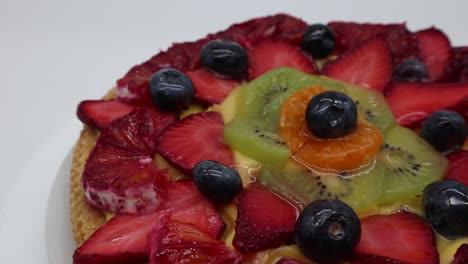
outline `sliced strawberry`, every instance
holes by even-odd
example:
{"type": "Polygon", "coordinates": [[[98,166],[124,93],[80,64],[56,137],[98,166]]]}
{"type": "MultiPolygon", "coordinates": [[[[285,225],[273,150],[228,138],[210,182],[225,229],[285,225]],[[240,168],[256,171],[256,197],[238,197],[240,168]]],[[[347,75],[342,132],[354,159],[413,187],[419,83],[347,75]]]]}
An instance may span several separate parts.
{"type": "Polygon", "coordinates": [[[394,65],[398,64],[402,61],[409,58],[418,58],[418,42],[416,37],[407,29],[405,24],[382,24],[360,23],[355,23],[335,21],[329,23],[328,26],[334,31],[336,39],[336,53],[340,54],[349,50],[354,49],[362,45],[369,40],[373,38],[380,37],[384,39],[391,51],[394,65]]]}
{"type": "Polygon", "coordinates": [[[428,117],[432,112],[457,106],[461,102],[468,97],[468,84],[456,83],[397,83],[392,86],[386,99],[395,117],[400,125],[410,127],[414,126],[415,123],[420,123],[428,117]]]}
{"type": "Polygon", "coordinates": [[[225,243],[214,239],[204,233],[195,226],[174,221],[169,221],[163,229],[153,233],[150,239],[151,243],[151,257],[150,255],[151,264],[177,264],[181,263],[200,264],[242,264],[242,256],[238,253],[229,250],[225,243]]]}
{"type": "Polygon", "coordinates": [[[250,49],[260,42],[266,39],[277,40],[297,44],[301,41],[303,32],[307,26],[305,22],[297,18],[282,14],[279,14],[274,16],[270,16],[253,19],[242,23],[233,25],[226,30],[213,34],[199,40],[193,42],[177,43],[173,44],[167,51],[162,51],[144,63],[133,67],[125,76],[117,81],[117,90],[119,99],[126,102],[141,103],[151,103],[149,92],[149,80],[151,76],[159,70],[165,68],[172,67],[184,72],[194,70],[200,68],[199,53],[202,46],[210,40],[219,38],[237,41],[246,48],[250,49]]]}
{"type": "Polygon", "coordinates": [[[435,264],[439,263],[439,257],[437,249],[435,245],[435,238],[431,226],[421,217],[409,212],[401,212],[390,215],[375,215],[367,217],[361,220],[361,225],[362,231],[361,236],[361,240],[357,246],[355,251],[360,262],[357,263],[399,263],[398,261],[409,264],[435,264]],[[386,262],[370,261],[371,260],[382,260],[384,257],[386,262]]]}
{"type": "Polygon", "coordinates": [[[468,47],[456,47],[451,49],[452,54],[450,62],[446,72],[444,81],[457,82],[468,82],[468,47]]]}
{"type": "Polygon", "coordinates": [[[385,41],[381,39],[374,39],[344,54],[336,60],[327,64],[324,70],[324,75],[337,79],[379,91],[383,91],[387,87],[392,75],[392,65],[390,51],[385,41]]]}
{"type": "Polygon", "coordinates": [[[275,263],[277,264],[305,264],[304,262],[289,258],[282,258],[275,263]]]}
{"type": "Polygon", "coordinates": [[[129,113],[136,107],[116,100],[86,100],[79,103],[77,110],[77,116],[83,123],[88,125],[94,128],[101,129],[105,128],[106,126],[114,120],[123,116],[129,113]]]}
{"type": "Polygon", "coordinates": [[[468,185],[468,151],[466,150],[461,150],[456,152],[455,152],[448,155],[447,157],[450,163],[449,170],[445,177],[446,179],[450,179],[457,180],[461,182],[466,185],[468,185]]]}
{"type": "Polygon", "coordinates": [[[106,211],[127,213],[148,212],[153,212],[159,207],[161,200],[165,196],[165,192],[161,187],[168,179],[166,170],[158,169],[153,163],[152,155],[155,151],[154,140],[168,124],[175,120],[174,116],[168,115],[141,108],[111,123],[101,134],[85,165],[82,181],[87,203],[101,210],[106,211]]]}
{"type": "Polygon", "coordinates": [[[109,264],[130,263],[149,263],[149,257],[148,253],[149,243],[148,238],[153,229],[161,229],[167,221],[163,221],[165,216],[158,213],[153,214],[133,215],[118,215],[114,217],[101,227],[73,253],[73,264],[100,264],[105,263],[109,264]]]}
{"type": "Polygon", "coordinates": [[[444,74],[446,69],[449,65],[451,54],[451,47],[450,42],[447,36],[441,31],[435,28],[431,28],[416,32],[416,33],[419,42],[419,46],[423,62],[424,62],[428,70],[430,80],[436,81],[442,78],[444,74]]]}
{"type": "Polygon", "coordinates": [[[141,154],[152,155],[155,153],[155,140],[162,132],[168,126],[176,122],[177,118],[177,114],[170,112],[163,112],[159,111],[154,108],[141,108],[122,118],[117,119],[102,132],[98,142],[112,145],[121,149],[141,155],[141,154]]]}
{"type": "Polygon", "coordinates": [[[314,73],[316,72],[312,58],[307,57],[297,48],[286,43],[269,41],[264,41],[255,47],[249,54],[249,79],[252,80],[269,71],[281,67],[291,67],[307,73],[314,73]]]}
{"type": "Polygon", "coordinates": [[[212,73],[204,69],[198,69],[198,70],[186,72],[191,79],[195,87],[195,98],[205,105],[220,104],[229,93],[240,84],[235,81],[221,78],[216,76],[212,73]]]}
{"type": "Polygon", "coordinates": [[[191,176],[192,167],[197,163],[203,160],[214,160],[229,166],[234,164],[232,152],[228,145],[223,143],[224,124],[221,115],[216,112],[203,112],[188,116],[168,128],[161,134],[156,143],[158,152],[168,160],[172,164],[191,176]]]}
{"type": "Polygon", "coordinates": [[[464,264],[468,263],[468,244],[462,244],[458,249],[455,255],[454,254],[454,259],[452,263],[450,264],[464,264]]]}
{"type": "Polygon", "coordinates": [[[225,224],[222,219],[218,214],[214,206],[206,197],[201,194],[192,181],[187,180],[166,184],[167,196],[166,203],[162,206],[161,210],[165,212],[170,212],[171,219],[181,223],[186,223],[194,225],[210,237],[216,239],[220,237],[223,233],[225,228],[225,224]]]}
{"type": "Polygon", "coordinates": [[[233,244],[236,249],[243,253],[253,253],[271,248],[275,248],[292,242],[294,226],[298,215],[298,210],[291,204],[285,200],[274,194],[264,187],[257,184],[252,184],[237,197],[238,215],[236,221],[235,234],[233,244]]]}

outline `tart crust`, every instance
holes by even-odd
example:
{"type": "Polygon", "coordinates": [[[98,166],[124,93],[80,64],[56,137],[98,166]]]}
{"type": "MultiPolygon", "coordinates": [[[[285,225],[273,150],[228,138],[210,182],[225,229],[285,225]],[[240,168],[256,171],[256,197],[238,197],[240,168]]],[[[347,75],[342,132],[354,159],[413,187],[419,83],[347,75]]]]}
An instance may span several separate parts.
{"type": "MultiPolygon", "coordinates": [[[[106,222],[106,217],[104,213],[88,205],[85,199],[82,183],[82,176],[85,164],[90,153],[96,143],[99,133],[97,130],[85,125],[82,130],[73,152],[71,172],[70,173],[70,198],[71,220],[74,238],[79,246],[96,231],[100,227],[106,222]]],[[[113,87],[102,99],[111,99],[116,98],[116,91],[113,87]]]]}

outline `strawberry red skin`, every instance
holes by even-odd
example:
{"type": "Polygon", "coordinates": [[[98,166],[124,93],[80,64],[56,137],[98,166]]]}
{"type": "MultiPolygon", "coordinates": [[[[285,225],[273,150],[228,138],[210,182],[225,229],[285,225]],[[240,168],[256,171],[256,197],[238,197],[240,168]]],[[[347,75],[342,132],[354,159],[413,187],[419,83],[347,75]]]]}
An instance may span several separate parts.
{"type": "Polygon", "coordinates": [[[145,263],[149,262],[148,250],[149,246],[148,241],[148,237],[152,230],[162,228],[162,217],[158,212],[153,214],[135,215],[117,215],[100,228],[74,252],[73,259],[73,264],[99,264],[106,263],[110,264],[145,263]]]}
{"type": "Polygon", "coordinates": [[[282,42],[264,41],[255,47],[249,54],[249,80],[252,80],[269,71],[281,67],[291,67],[307,73],[314,73],[316,72],[314,64],[312,59],[304,55],[300,49],[291,45],[282,42]]]}
{"type": "Polygon", "coordinates": [[[452,56],[450,61],[449,66],[445,75],[445,79],[442,81],[451,82],[468,82],[468,47],[456,47],[451,49],[452,56]]]}
{"type": "Polygon", "coordinates": [[[191,176],[194,165],[203,160],[213,160],[221,163],[225,165],[230,166],[234,164],[233,154],[229,146],[223,143],[224,127],[224,123],[220,114],[216,112],[203,112],[188,116],[169,127],[160,135],[156,142],[157,151],[169,162],[191,176]]]}
{"type": "Polygon", "coordinates": [[[468,97],[468,83],[396,83],[390,88],[386,99],[395,117],[400,125],[408,127],[412,127],[416,123],[420,123],[423,121],[432,113],[439,110],[446,109],[455,108],[468,97]]]}
{"type": "Polygon", "coordinates": [[[227,29],[193,42],[175,43],[166,51],[161,52],[142,64],[134,66],[125,76],[117,81],[117,90],[119,99],[126,102],[141,103],[151,104],[149,92],[149,80],[151,76],[159,70],[165,68],[172,67],[184,72],[196,70],[201,67],[200,63],[199,54],[202,46],[209,41],[215,39],[226,39],[238,42],[248,50],[252,49],[258,43],[266,39],[299,45],[302,39],[302,35],[307,25],[304,21],[288,15],[282,14],[272,16],[268,16],[254,19],[241,23],[232,25],[227,29]]]}
{"type": "Polygon", "coordinates": [[[335,53],[341,54],[344,52],[362,45],[369,40],[373,38],[379,37],[384,39],[391,51],[394,65],[398,64],[402,61],[409,58],[419,58],[419,52],[417,37],[409,31],[404,23],[400,24],[382,24],[360,23],[355,23],[336,21],[334,21],[327,24],[334,31],[336,39],[336,44],[335,53]]]}
{"type": "Polygon", "coordinates": [[[421,54],[422,60],[425,64],[428,70],[430,80],[435,81],[439,80],[443,78],[447,68],[449,65],[451,57],[451,46],[450,42],[448,38],[443,32],[438,29],[434,28],[427,29],[416,32],[416,35],[419,43],[419,47],[421,54]]]}
{"type": "Polygon", "coordinates": [[[336,60],[327,64],[324,70],[323,74],[330,77],[372,89],[378,91],[384,91],[391,79],[392,73],[392,66],[390,50],[384,40],[377,38],[378,39],[373,39],[356,48],[345,53],[336,60]]]}
{"type": "Polygon", "coordinates": [[[225,243],[214,239],[204,233],[196,227],[189,224],[185,224],[175,221],[169,221],[162,230],[155,233],[150,237],[151,245],[150,254],[151,264],[177,264],[181,263],[202,264],[242,264],[242,256],[238,253],[229,250],[225,243]]]}
{"type": "Polygon", "coordinates": [[[398,261],[409,264],[435,264],[439,263],[439,257],[435,243],[435,238],[431,226],[421,217],[412,213],[402,211],[391,215],[375,215],[367,217],[361,220],[361,226],[362,230],[361,239],[355,250],[358,259],[368,259],[368,262],[358,262],[361,263],[399,263],[398,261]],[[387,259],[386,262],[379,262],[382,258],[387,259]]]}
{"type": "Polygon", "coordinates": [[[226,96],[235,88],[240,84],[236,81],[222,78],[217,76],[212,72],[205,69],[197,69],[199,70],[191,71],[187,72],[187,74],[193,82],[195,89],[195,99],[204,105],[218,104],[222,103],[226,96]]]}
{"type": "Polygon", "coordinates": [[[447,157],[450,163],[448,172],[446,176],[445,177],[446,179],[450,179],[457,180],[468,186],[468,151],[466,150],[462,150],[455,152],[448,155],[447,157]]]}
{"type": "Polygon", "coordinates": [[[285,200],[274,194],[264,187],[258,184],[251,184],[248,189],[244,190],[237,198],[238,214],[236,221],[235,234],[233,244],[236,249],[243,253],[253,253],[291,243],[293,238],[294,225],[298,216],[298,210],[291,204],[285,200]]]}
{"type": "Polygon", "coordinates": [[[458,249],[454,257],[452,264],[464,264],[468,263],[468,244],[462,244],[458,249]]]}
{"type": "Polygon", "coordinates": [[[115,100],[86,100],[81,102],[80,102],[77,108],[77,116],[83,123],[100,130],[104,129],[108,125],[114,120],[119,118],[133,111],[137,107],[115,100]]]}

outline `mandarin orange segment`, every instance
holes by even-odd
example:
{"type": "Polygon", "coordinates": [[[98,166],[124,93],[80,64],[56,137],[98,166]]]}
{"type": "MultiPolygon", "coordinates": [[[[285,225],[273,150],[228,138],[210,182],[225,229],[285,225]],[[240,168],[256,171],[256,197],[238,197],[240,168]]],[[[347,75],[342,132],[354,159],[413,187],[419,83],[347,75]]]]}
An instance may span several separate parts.
{"type": "Polygon", "coordinates": [[[309,168],[336,171],[348,171],[353,170],[365,165],[378,153],[383,142],[383,136],[380,130],[370,124],[362,118],[358,118],[358,122],[356,131],[343,137],[334,139],[322,139],[315,136],[307,127],[305,117],[305,110],[311,98],[315,95],[327,90],[318,86],[314,86],[301,89],[286,100],[281,109],[280,122],[280,136],[287,142],[291,149],[293,159],[298,162],[309,168]]]}

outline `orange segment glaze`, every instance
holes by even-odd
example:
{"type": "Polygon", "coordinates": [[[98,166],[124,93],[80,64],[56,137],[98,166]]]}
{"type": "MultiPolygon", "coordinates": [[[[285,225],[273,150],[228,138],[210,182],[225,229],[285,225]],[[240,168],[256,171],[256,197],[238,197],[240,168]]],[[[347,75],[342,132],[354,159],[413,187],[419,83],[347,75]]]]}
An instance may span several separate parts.
{"type": "Polygon", "coordinates": [[[280,135],[289,145],[291,149],[293,159],[298,162],[310,168],[337,171],[347,171],[356,169],[366,164],[378,153],[383,142],[383,136],[380,130],[370,124],[364,119],[359,117],[356,131],[353,133],[340,138],[332,139],[322,139],[315,136],[307,127],[305,117],[305,111],[310,100],[313,96],[327,90],[318,86],[314,86],[301,89],[286,100],[281,109],[280,122],[280,135]]]}

